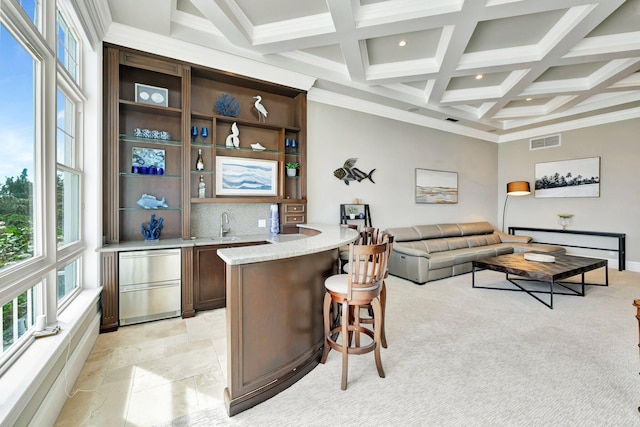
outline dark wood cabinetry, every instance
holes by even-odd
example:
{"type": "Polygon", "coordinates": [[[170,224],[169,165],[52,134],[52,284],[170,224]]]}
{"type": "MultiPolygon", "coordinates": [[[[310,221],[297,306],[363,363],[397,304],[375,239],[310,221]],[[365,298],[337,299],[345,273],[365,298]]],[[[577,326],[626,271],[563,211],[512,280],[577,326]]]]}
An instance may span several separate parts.
{"type": "Polygon", "coordinates": [[[161,212],[164,223],[162,234],[163,238],[183,237],[185,217],[183,213],[183,133],[185,114],[183,110],[185,78],[190,67],[155,58],[145,63],[146,56],[107,47],[105,51],[105,84],[104,170],[104,235],[107,243],[142,239],[141,224],[150,219],[150,210],[140,207],[136,202],[145,194],[154,196],[159,200],[164,199],[168,207],[161,212]],[[167,96],[155,105],[136,102],[136,84],[167,88],[167,96]],[[162,174],[134,172],[133,167],[142,152],[156,154],[163,166],[162,174]],[[151,131],[164,131],[171,136],[161,139],[157,134],[152,138],[151,131]],[[137,130],[145,130],[145,138],[137,130]]]}
{"type": "MultiPolygon", "coordinates": [[[[141,208],[136,202],[145,193],[166,201],[168,207],[155,211],[164,219],[163,238],[190,238],[190,204],[195,203],[278,203],[283,205],[279,212],[287,211],[287,205],[306,208],[306,92],[217,70],[160,57],[116,46],[106,45],[104,57],[105,105],[104,154],[104,233],[107,244],[141,239],[140,228],[142,223],[149,220],[150,210],[141,208]],[[222,173],[217,168],[217,157],[227,157],[273,161],[278,166],[273,195],[231,195],[218,193],[222,173]],[[164,155],[164,174],[142,174],[132,172],[134,149],[155,150],[164,155]],[[156,104],[148,104],[136,98],[136,88],[139,84],[166,89],[166,96],[156,104]],[[233,97],[240,107],[236,117],[223,116],[216,108],[216,101],[223,93],[233,97]],[[225,143],[235,124],[239,132],[239,147],[229,147],[225,143]],[[165,131],[170,138],[140,137],[136,130],[165,131]],[[256,95],[268,111],[267,120],[261,121],[255,108],[256,95]],[[285,172],[285,163],[299,163],[297,176],[289,177],[285,172]],[[201,175],[205,185],[205,197],[198,197],[198,186],[201,175]],[[204,170],[196,170],[197,153],[203,154],[204,170]],[[259,143],[265,150],[255,150],[250,146],[259,143]],[[191,136],[192,127],[197,128],[197,135],[191,136]],[[207,135],[202,134],[202,128],[207,128],[207,135]],[[295,147],[286,143],[295,140],[295,147]]],[[[291,232],[290,222],[281,216],[283,230],[291,232]]],[[[295,223],[306,222],[305,215],[295,217],[295,223]]]]}
{"type": "Polygon", "coordinates": [[[194,248],[193,290],[194,308],[197,311],[226,307],[225,263],[217,254],[218,249],[234,247],[250,246],[264,243],[249,242],[243,243],[200,246],[194,248]]]}
{"type": "MultiPolygon", "coordinates": [[[[304,212],[306,208],[306,95],[304,91],[105,43],[103,59],[104,102],[103,155],[103,232],[105,243],[113,244],[142,240],[141,227],[153,213],[163,218],[162,239],[191,238],[191,205],[195,203],[269,203],[281,205],[280,212],[288,212],[286,205],[298,206],[304,212]],[[216,168],[216,158],[221,156],[274,161],[277,169],[273,195],[225,195],[216,193],[216,185],[220,175],[216,168]],[[144,174],[133,170],[136,157],[135,149],[165,157],[162,174],[144,174]],[[223,92],[232,97],[241,105],[237,117],[222,116],[215,106],[216,101],[223,92]],[[164,198],[167,206],[156,210],[145,209],[137,204],[143,194],[164,198]],[[240,143],[238,148],[225,146],[225,141],[234,123],[238,127],[240,143]],[[260,121],[254,106],[258,95],[269,112],[265,121],[260,121]],[[299,176],[287,178],[284,165],[288,162],[300,163],[299,176]],[[138,84],[158,88],[161,96],[142,96],[138,84]],[[205,165],[204,170],[196,170],[196,159],[200,149],[205,165]],[[204,198],[197,197],[201,175],[206,187],[204,198]],[[144,130],[166,132],[162,137],[139,133],[144,130]],[[296,139],[295,150],[285,146],[285,141],[296,139]],[[250,146],[258,142],[266,149],[255,152],[250,146]],[[198,127],[198,136],[191,137],[192,126],[198,127]],[[209,134],[203,137],[201,128],[207,128],[209,134]]],[[[208,271],[193,268],[199,257],[208,258],[215,264],[220,260],[207,252],[184,250],[182,269],[190,277],[183,277],[183,316],[193,315],[194,310],[217,305],[224,295],[205,286],[204,274],[216,274],[213,267],[208,271]],[[196,277],[190,276],[197,269],[196,277]]],[[[117,307],[117,265],[105,251],[103,258],[103,307],[117,307]]],[[[296,231],[290,224],[306,222],[304,214],[290,218],[281,216],[283,232],[296,231]]],[[[117,327],[117,309],[109,309],[103,316],[103,323],[111,330],[117,327]]]]}
{"type": "Polygon", "coordinates": [[[217,256],[217,250],[226,246],[217,245],[197,247],[194,250],[194,278],[193,285],[194,305],[195,311],[219,308],[224,307],[226,302],[225,281],[225,262],[217,256]]]}

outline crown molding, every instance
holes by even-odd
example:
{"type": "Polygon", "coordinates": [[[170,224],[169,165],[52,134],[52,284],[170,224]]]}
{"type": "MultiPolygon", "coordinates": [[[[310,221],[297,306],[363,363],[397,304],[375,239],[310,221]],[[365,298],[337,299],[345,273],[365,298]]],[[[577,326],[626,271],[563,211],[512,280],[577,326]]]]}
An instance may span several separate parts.
{"type": "Polygon", "coordinates": [[[612,123],[626,120],[630,120],[640,118],[640,107],[631,109],[612,112],[565,122],[546,126],[537,127],[532,129],[499,136],[499,143],[509,142],[524,139],[566,131],[612,123]]]}
{"type": "Polygon", "coordinates": [[[376,103],[341,94],[323,89],[311,88],[308,93],[307,100],[311,101],[348,109],[366,113],[398,121],[469,137],[492,142],[498,142],[498,137],[491,133],[470,128],[445,121],[432,118],[376,103]]]}
{"type": "Polygon", "coordinates": [[[173,38],[137,29],[117,23],[112,23],[103,41],[183,61],[234,73],[291,87],[302,90],[308,91],[315,82],[315,77],[310,76],[272,65],[187,42],[173,38]]]}

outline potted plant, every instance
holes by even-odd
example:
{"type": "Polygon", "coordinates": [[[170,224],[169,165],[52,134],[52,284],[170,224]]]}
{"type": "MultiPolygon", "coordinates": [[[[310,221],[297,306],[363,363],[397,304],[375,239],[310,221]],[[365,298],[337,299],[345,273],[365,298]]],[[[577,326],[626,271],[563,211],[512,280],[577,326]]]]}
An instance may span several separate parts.
{"type": "Polygon", "coordinates": [[[297,162],[287,162],[285,165],[287,173],[287,176],[296,176],[299,165],[297,162]]]}
{"type": "Polygon", "coordinates": [[[358,212],[358,208],[355,206],[348,206],[347,208],[347,212],[349,215],[350,219],[355,219],[356,215],[358,212]]]}

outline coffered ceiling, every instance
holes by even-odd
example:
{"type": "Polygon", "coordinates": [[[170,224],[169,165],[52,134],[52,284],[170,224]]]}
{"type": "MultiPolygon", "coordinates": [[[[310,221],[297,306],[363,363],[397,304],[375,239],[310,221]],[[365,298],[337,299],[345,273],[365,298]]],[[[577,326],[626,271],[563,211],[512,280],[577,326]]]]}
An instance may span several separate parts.
{"type": "Polygon", "coordinates": [[[106,0],[114,22],[215,49],[314,77],[315,82],[309,93],[310,98],[327,101],[334,99],[348,100],[348,108],[367,110],[418,123],[448,125],[452,131],[473,131],[474,135],[498,142],[549,130],[572,123],[574,127],[640,116],[640,0],[268,0],[175,0],[158,2],[154,0],[106,0]]]}

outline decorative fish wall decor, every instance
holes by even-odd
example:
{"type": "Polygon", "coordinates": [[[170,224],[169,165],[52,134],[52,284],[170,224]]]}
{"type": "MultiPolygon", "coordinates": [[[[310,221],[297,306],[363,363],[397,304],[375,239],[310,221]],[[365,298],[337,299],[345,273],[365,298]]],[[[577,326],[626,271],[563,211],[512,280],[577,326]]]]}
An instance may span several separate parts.
{"type": "Polygon", "coordinates": [[[350,181],[355,181],[360,182],[365,179],[369,179],[373,183],[375,183],[372,178],[372,174],[377,169],[373,169],[367,174],[362,171],[354,166],[358,158],[349,158],[344,163],[343,167],[336,169],[333,173],[335,177],[339,179],[344,181],[347,186],[350,181]]]}

